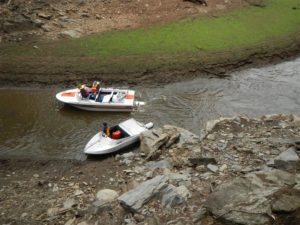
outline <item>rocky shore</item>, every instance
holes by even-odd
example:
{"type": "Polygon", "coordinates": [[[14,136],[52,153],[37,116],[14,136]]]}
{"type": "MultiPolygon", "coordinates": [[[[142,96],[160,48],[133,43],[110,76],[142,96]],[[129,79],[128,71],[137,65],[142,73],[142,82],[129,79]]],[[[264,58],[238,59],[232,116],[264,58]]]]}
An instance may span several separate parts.
{"type": "Polygon", "coordinates": [[[264,5],[263,0],[231,1],[211,0],[209,6],[204,7],[196,2],[179,0],[167,1],[154,0],[140,1],[131,1],[109,0],[98,1],[88,0],[63,1],[51,0],[35,0],[31,1],[19,0],[2,0],[0,3],[0,31],[1,37],[0,42],[15,42],[34,41],[38,39],[51,40],[70,38],[78,38],[86,35],[119,29],[127,29],[147,26],[164,22],[180,19],[191,15],[208,14],[212,12],[228,10],[228,9],[250,5],[254,3],[261,7],[264,5]]]}
{"type": "Polygon", "coordinates": [[[141,145],[137,151],[124,152],[104,158],[93,158],[83,162],[63,161],[1,160],[0,179],[1,186],[0,193],[0,219],[3,224],[81,224],[127,224],[136,225],[140,224],[159,225],[203,224],[207,225],[236,224],[254,225],[273,224],[298,224],[300,220],[300,163],[299,159],[300,149],[300,118],[294,115],[265,115],[261,118],[248,118],[244,117],[224,118],[208,122],[206,128],[199,137],[184,129],[168,125],[141,134],[141,145]]]}

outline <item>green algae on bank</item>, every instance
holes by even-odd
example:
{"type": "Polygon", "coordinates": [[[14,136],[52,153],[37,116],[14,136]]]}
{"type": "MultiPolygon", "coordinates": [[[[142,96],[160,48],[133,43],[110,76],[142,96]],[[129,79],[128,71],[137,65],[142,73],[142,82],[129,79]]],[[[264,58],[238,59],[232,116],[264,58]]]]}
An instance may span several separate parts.
{"type": "MultiPolygon", "coordinates": [[[[220,15],[187,19],[169,24],[147,28],[124,31],[117,31],[85,37],[84,38],[46,43],[37,43],[37,50],[31,46],[6,46],[1,49],[0,57],[8,56],[16,59],[22,56],[22,61],[17,60],[20,66],[25,65],[25,67],[34,69],[40,60],[54,73],[59,67],[59,72],[68,71],[80,72],[84,70],[86,73],[93,72],[129,72],[163,67],[172,69],[174,65],[185,64],[192,60],[195,64],[198,54],[213,54],[231,51],[235,52],[243,51],[248,48],[253,48],[259,51],[262,45],[273,43],[278,44],[280,39],[300,32],[300,5],[299,0],[265,0],[265,7],[245,7],[220,15]],[[30,61],[37,59],[30,67],[30,61]],[[77,63],[72,65],[73,57],[77,63]]],[[[10,71],[14,69],[12,60],[10,64],[10,71]]]]}
{"type": "Polygon", "coordinates": [[[203,17],[185,20],[180,22],[148,29],[141,29],[133,31],[119,32],[110,33],[99,36],[91,36],[75,42],[85,50],[85,54],[91,56],[107,56],[157,54],[162,54],[195,53],[199,51],[221,51],[254,45],[273,38],[283,36],[296,31],[300,31],[300,10],[294,10],[293,6],[299,4],[298,0],[287,0],[283,1],[273,0],[269,0],[266,7],[261,8],[257,7],[245,8],[234,11],[223,16],[215,17],[203,17]]]}

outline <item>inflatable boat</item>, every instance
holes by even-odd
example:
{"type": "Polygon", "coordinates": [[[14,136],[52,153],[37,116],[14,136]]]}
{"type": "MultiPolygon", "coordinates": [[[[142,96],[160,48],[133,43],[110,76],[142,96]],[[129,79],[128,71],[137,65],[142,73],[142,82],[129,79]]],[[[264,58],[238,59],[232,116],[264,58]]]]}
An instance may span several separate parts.
{"type": "Polygon", "coordinates": [[[102,131],[98,133],[92,138],[90,140],[86,145],[84,149],[84,154],[94,155],[98,155],[112,153],[122,149],[134,143],[139,141],[139,134],[150,129],[153,127],[153,123],[151,122],[147,124],[143,124],[139,122],[132,118],[110,128],[109,135],[102,131]]]}

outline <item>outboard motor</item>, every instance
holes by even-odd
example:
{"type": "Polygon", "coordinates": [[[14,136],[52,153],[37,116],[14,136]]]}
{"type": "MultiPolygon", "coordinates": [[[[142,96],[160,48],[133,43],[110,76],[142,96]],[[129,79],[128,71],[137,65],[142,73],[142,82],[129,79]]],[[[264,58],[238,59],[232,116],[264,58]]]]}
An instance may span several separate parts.
{"type": "Polygon", "coordinates": [[[154,124],[151,122],[148,123],[144,125],[145,127],[145,128],[149,129],[153,128],[154,124]]]}

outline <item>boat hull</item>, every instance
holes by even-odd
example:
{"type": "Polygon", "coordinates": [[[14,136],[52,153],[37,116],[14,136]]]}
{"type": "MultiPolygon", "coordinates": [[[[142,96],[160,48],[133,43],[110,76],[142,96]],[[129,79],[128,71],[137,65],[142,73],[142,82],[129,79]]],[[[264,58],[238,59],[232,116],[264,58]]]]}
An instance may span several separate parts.
{"type": "Polygon", "coordinates": [[[73,89],[61,92],[56,95],[57,100],[58,100],[63,103],[82,110],[92,111],[113,112],[130,112],[134,109],[135,105],[134,96],[136,91],[130,90],[108,89],[102,89],[100,90],[105,91],[109,92],[109,91],[117,93],[118,92],[126,92],[127,94],[122,100],[118,101],[99,102],[94,100],[86,99],[82,98],[80,93],[78,89],[73,89]]]}
{"type": "Polygon", "coordinates": [[[139,136],[141,133],[150,129],[153,127],[153,123],[143,124],[139,122],[132,118],[122,122],[116,126],[111,128],[117,128],[118,130],[123,132],[124,137],[119,139],[114,139],[105,135],[102,131],[93,136],[86,145],[84,149],[84,154],[95,155],[100,155],[104,154],[113,153],[129,146],[139,141],[139,136]]]}
{"type": "MultiPolygon", "coordinates": [[[[125,148],[139,141],[139,136],[137,135],[138,136],[129,137],[124,140],[120,143],[111,144],[110,146],[101,146],[101,143],[97,143],[92,146],[89,146],[85,148],[84,153],[90,155],[99,155],[113,153],[120,150],[125,148]]],[[[98,133],[97,135],[102,136],[102,133],[98,133]]]]}
{"type": "Polygon", "coordinates": [[[130,112],[134,109],[133,108],[132,106],[123,106],[113,105],[109,106],[105,105],[101,106],[101,105],[94,106],[90,105],[85,105],[69,104],[71,106],[82,110],[91,111],[108,112],[130,112]]]}

